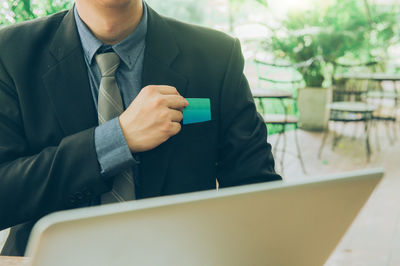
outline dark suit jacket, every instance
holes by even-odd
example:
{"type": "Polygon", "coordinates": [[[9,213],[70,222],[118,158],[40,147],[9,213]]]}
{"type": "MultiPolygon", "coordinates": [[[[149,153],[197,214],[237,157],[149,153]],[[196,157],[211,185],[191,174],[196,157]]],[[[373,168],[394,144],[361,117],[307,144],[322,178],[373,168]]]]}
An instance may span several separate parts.
{"type": "MultiPolygon", "coordinates": [[[[2,252],[7,255],[23,255],[31,227],[36,220],[50,212],[77,207],[88,204],[110,189],[110,180],[105,180],[101,175],[94,144],[94,129],[97,125],[97,116],[91,93],[86,66],[72,11],[65,11],[51,16],[1,29],[0,34],[0,230],[14,226],[2,252]]],[[[150,84],[175,86],[183,97],[211,98],[212,121],[182,126],[181,132],[156,148],[141,154],[140,179],[136,191],[138,198],[143,198],[216,188],[216,179],[222,187],[281,179],[274,171],[274,163],[264,123],[256,111],[247,81],[242,72],[244,64],[239,41],[216,31],[186,24],[160,16],[149,8],[149,20],[143,71],[143,87],[150,84]]]]}

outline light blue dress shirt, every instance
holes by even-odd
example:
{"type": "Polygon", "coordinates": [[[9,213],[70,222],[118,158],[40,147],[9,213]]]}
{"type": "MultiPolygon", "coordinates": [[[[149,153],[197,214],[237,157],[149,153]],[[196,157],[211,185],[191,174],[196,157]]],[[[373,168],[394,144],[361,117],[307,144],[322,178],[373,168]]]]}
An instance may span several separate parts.
{"type": "MultiPolygon", "coordinates": [[[[95,55],[102,52],[112,50],[119,55],[121,62],[116,73],[116,80],[121,92],[125,110],[141,90],[141,82],[145,45],[145,38],[147,31],[147,7],[143,1],[143,13],[141,21],[135,30],[126,38],[120,42],[112,46],[103,44],[100,40],[99,41],[81,19],[75,5],[74,10],[75,20],[82,45],[89,76],[89,80],[94,102],[97,110],[98,94],[101,77],[95,58],[95,55]]],[[[95,142],[95,146],[99,163],[101,167],[101,172],[104,177],[108,177],[114,175],[127,168],[133,167],[135,174],[135,182],[137,182],[137,166],[138,162],[131,153],[124,137],[118,118],[115,118],[97,127],[94,134],[95,142]]]]}

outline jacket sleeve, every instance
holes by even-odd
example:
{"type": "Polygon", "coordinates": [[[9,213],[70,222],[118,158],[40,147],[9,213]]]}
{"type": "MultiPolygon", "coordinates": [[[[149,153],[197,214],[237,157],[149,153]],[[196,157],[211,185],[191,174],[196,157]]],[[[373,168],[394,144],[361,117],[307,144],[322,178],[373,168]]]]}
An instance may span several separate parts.
{"type": "Polygon", "coordinates": [[[223,187],[253,183],[279,180],[282,178],[274,172],[274,159],[271,152],[271,146],[267,141],[267,131],[266,126],[262,118],[257,112],[247,80],[243,73],[244,61],[239,41],[236,39],[233,45],[222,88],[220,98],[220,115],[221,125],[219,139],[220,146],[219,147],[220,159],[218,163],[218,180],[220,187],[223,187]]]}
{"type": "Polygon", "coordinates": [[[4,69],[0,69],[0,230],[18,224],[35,219],[54,211],[81,206],[90,202],[92,198],[108,190],[107,182],[101,178],[99,166],[97,159],[94,142],[94,128],[90,128],[81,132],[63,138],[57,146],[46,147],[39,152],[33,153],[26,138],[20,110],[20,104],[17,91],[13,87],[4,69]]]}

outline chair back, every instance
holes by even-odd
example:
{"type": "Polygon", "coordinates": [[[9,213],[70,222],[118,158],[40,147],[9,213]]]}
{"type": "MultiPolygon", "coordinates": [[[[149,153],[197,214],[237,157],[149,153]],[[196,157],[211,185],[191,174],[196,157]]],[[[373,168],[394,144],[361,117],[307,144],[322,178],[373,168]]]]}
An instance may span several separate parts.
{"type": "Polygon", "coordinates": [[[344,101],[366,102],[367,96],[368,91],[374,90],[379,84],[367,79],[363,79],[359,78],[360,75],[364,75],[368,73],[375,73],[378,66],[378,61],[369,61],[369,62],[357,64],[345,64],[335,63],[335,74],[333,80],[333,102],[344,101]]]}

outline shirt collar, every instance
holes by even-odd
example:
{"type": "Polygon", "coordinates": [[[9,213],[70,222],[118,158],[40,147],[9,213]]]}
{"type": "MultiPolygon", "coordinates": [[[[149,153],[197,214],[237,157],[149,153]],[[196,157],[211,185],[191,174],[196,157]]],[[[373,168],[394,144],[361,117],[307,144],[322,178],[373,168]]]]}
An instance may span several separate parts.
{"type": "Polygon", "coordinates": [[[97,51],[102,47],[106,48],[110,47],[118,54],[121,59],[128,67],[131,70],[134,66],[144,46],[145,37],[147,32],[147,7],[145,2],[143,0],[143,12],[142,17],[140,22],[134,31],[128,35],[125,39],[120,42],[116,44],[111,46],[105,45],[99,40],[98,40],[86,25],[79,16],[75,5],[74,8],[74,14],[77,27],[78,31],[81,41],[84,52],[84,55],[91,66],[94,57],[97,51]]]}

